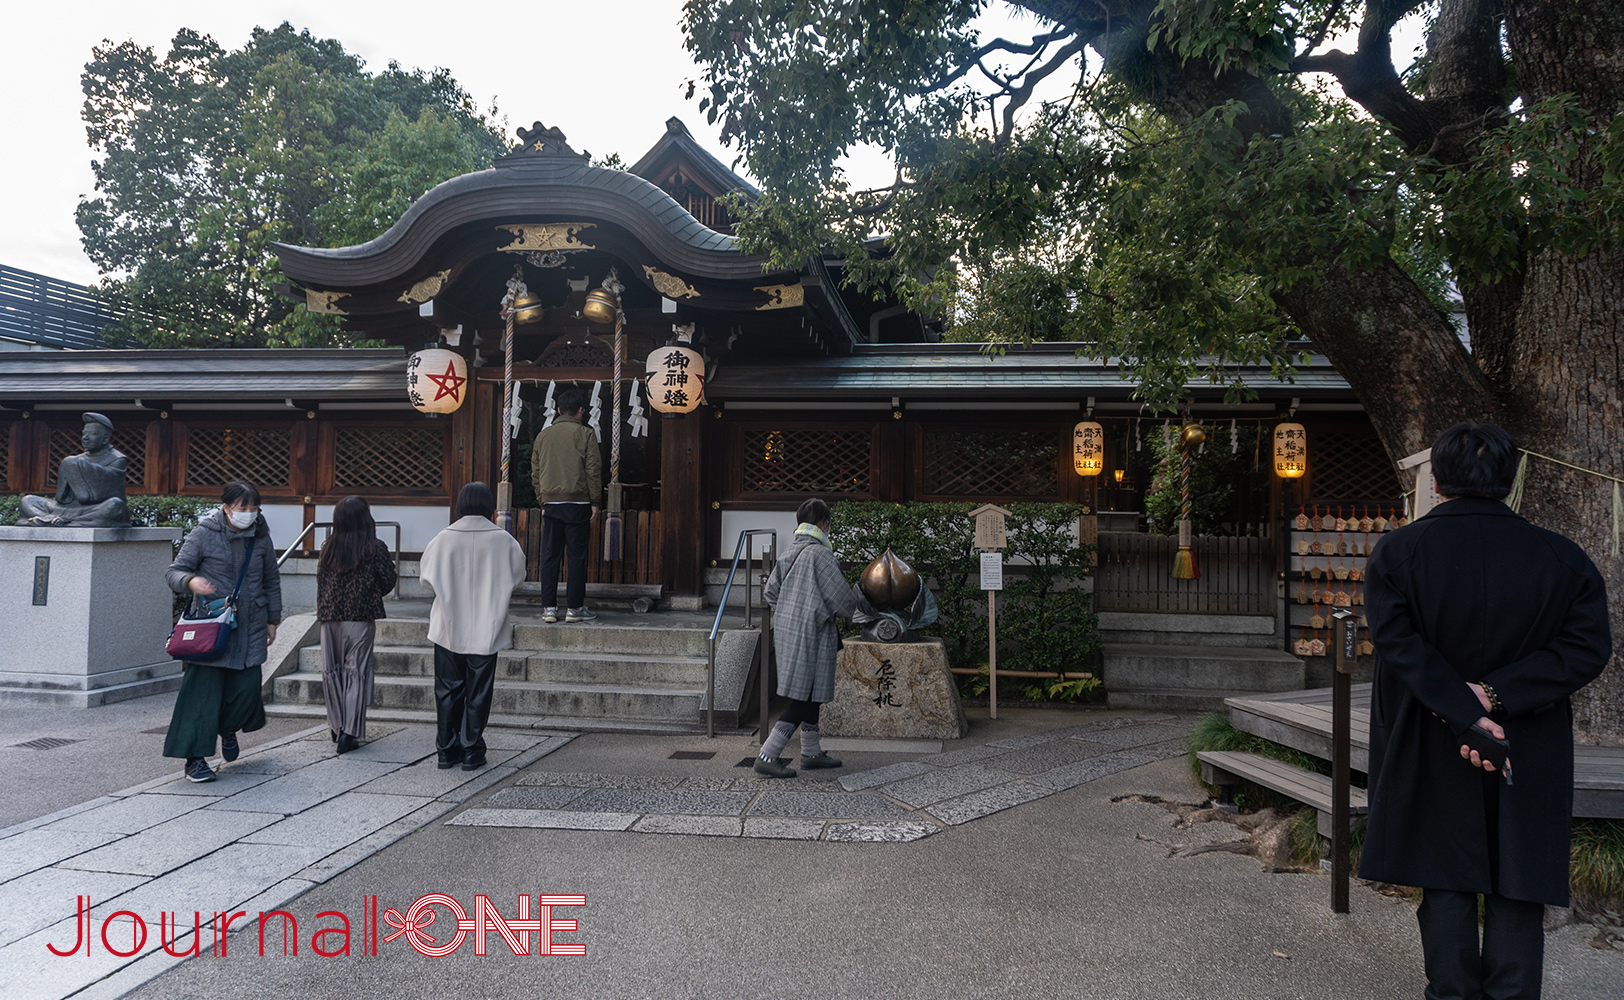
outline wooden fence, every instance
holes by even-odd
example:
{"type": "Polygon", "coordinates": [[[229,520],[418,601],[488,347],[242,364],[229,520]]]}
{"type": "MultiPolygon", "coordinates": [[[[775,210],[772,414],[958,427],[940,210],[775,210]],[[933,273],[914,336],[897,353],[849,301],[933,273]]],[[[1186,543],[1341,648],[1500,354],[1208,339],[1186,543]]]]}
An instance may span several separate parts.
{"type": "Polygon", "coordinates": [[[1095,607],[1102,611],[1137,611],[1275,615],[1277,610],[1273,539],[1262,537],[1195,537],[1192,547],[1201,579],[1181,580],[1171,578],[1172,564],[1178,548],[1176,537],[1127,532],[1100,532],[1098,536],[1098,564],[1095,575],[1095,607]]]}
{"type": "MultiPolygon", "coordinates": [[[[607,517],[600,511],[599,517],[590,525],[587,567],[589,583],[658,584],[662,582],[662,559],[658,511],[626,511],[622,519],[622,559],[616,563],[604,559],[603,534],[607,517]]],[[[537,581],[540,575],[542,552],[542,529],[543,511],[539,508],[517,510],[515,533],[526,555],[526,580],[537,581]]],[[[564,583],[568,577],[567,559],[560,562],[559,583],[564,583]]]]}

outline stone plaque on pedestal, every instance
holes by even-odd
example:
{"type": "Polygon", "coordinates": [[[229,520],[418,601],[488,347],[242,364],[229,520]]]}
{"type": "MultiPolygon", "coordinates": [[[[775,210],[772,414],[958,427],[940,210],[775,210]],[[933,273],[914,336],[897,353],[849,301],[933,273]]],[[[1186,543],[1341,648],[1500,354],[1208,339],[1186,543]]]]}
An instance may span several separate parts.
{"type": "Polygon", "coordinates": [[[941,641],[935,638],[909,643],[847,641],[838,655],[834,699],[821,708],[820,727],[824,736],[931,739],[958,739],[967,733],[968,726],[941,641]]]}
{"type": "Polygon", "coordinates": [[[182,667],[164,652],[172,624],[172,594],[164,580],[180,531],[170,528],[0,527],[0,701],[28,701],[87,707],[178,689],[182,667]]]}

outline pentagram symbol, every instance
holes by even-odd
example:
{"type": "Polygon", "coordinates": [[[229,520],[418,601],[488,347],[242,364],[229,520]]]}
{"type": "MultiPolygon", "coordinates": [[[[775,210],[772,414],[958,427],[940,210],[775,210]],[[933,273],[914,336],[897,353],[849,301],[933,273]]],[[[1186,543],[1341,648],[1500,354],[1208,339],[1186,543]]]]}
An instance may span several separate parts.
{"type": "Polygon", "coordinates": [[[456,373],[455,362],[448,362],[448,367],[442,375],[426,374],[426,378],[433,382],[439,387],[434,399],[436,401],[448,396],[460,403],[460,388],[467,380],[456,373]]]}

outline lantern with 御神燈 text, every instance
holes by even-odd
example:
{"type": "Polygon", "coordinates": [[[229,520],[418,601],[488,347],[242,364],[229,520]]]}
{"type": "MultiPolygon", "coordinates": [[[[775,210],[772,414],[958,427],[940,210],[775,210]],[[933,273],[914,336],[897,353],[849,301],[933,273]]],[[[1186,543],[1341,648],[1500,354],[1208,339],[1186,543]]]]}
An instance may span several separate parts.
{"type": "Polygon", "coordinates": [[[666,413],[687,413],[697,408],[703,397],[705,366],[703,356],[691,349],[675,345],[656,348],[647,361],[647,394],[650,402],[656,410],[666,413]]]}
{"type": "Polygon", "coordinates": [[[1075,425],[1073,435],[1073,446],[1074,468],[1079,475],[1088,476],[1096,476],[1104,472],[1104,435],[1102,426],[1096,421],[1082,421],[1075,425]]]}
{"type": "Polygon", "coordinates": [[[1305,428],[1300,424],[1287,422],[1278,424],[1274,432],[1274,463],[1276,475],[1286,479],[1302,478],[1306,473],[1308,452],[1305,428]]]}
{"type": "Polygon", "coordinates": [[[431,413],[450,413],[456,411],[463,403],[468,382],[466,361],[457,353],[441,348],[431,348],[414,353],[407,361],[407,395],[413,406],[421,411],[431,413]]]}

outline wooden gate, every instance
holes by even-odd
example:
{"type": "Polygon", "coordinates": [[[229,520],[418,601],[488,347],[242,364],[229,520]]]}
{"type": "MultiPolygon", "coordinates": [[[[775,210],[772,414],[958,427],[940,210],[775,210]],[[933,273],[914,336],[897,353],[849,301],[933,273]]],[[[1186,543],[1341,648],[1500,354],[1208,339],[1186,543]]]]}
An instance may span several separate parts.
{"type": "Polygon", "coordinates": [[[1173,560],[1178,548],[1176,537],[1130,532],[1099,532],[1094,606],[1100,611],[1128,611],[1274,615],[1278,613],[1274,568],[1274,542],[1268,537],[1195,537],[1192,546],[1201,579],[1183,580],[1171,578],[1173,560]]]}
{"type": "MultiPolygon", "coordinates": [[[[626,511],[622,518],[622,560],[611,562],[603,558],[603,535],[606,518],[600,510],[599,517],[590,525],[587,567],[589,583],[658,584],[662,582],[662,558],[659,529],[660,511],[626,511]]],[[[516,511],[516,535],[526,555],[526,580],[538,581],[541,564],[543,512],[539,507],[516,511]]],[[[560,564],[559,580],[561,584],[568,578],[567,559],[560,564]]]]}

